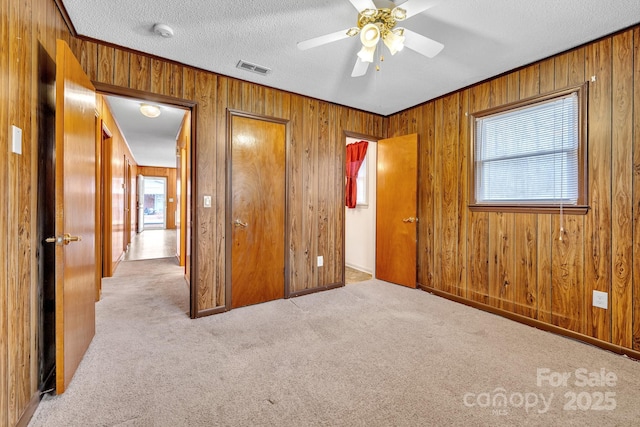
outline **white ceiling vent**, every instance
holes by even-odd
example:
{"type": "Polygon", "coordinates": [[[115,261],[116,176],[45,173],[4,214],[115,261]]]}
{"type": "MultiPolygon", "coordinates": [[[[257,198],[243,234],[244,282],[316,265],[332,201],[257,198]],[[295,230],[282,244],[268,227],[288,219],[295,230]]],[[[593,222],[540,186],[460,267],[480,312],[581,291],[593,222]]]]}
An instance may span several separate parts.
{"type": "Polygon", "coordinates": [[[240,69],[242,69],[264,75],[270,74],[271,70],[269,68],[255,64],[250,63],[242,60],[240,60],[237,65],[236,67],[240,69]]]}

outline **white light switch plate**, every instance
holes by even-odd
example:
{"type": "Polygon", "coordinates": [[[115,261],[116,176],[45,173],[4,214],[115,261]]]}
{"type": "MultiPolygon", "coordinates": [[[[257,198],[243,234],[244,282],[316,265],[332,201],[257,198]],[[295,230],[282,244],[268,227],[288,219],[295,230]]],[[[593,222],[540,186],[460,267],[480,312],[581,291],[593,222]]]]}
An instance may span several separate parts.
{"type": "Polygon", "coordinates": [[[322,267],[323,265],[323,256],[318,256],[317,259],[317,265],[318,267],[322,267]]]}
{"type": "Polygon", "coordinates": [[[22,129],[13,125],[12,126],[12,152],[18,154],[22,154],[22,129]]]}
{"type": "Polygon", "coordinates": [[[211,196],[207,195],[204,197],[203,203],[205,208],[211,208],[212,200],[211,196]]]}

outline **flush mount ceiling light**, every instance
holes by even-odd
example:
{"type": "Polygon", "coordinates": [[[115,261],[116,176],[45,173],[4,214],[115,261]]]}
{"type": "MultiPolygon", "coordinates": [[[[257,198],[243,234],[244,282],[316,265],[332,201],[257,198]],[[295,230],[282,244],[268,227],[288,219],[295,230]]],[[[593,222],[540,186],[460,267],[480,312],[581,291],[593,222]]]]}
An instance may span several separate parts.
{"type": "Polygon", "coordinates": [[[429,0],[409,0],[400,6],[396,6],[390,2],[384,2],[390,6],[379,8],[370,0],[349,0],[358,11],[357,26],[297,43],[299,49],[304,50],[315,47],[360,34],[360,39],[362,46],[352,72],[352,77],[357,77],[366,74],[368,64],[373,62],[378,43],[381,39],[389,51],[393,55],[402,50],[405,46],[429,58],[435,57],[445,46],[440,43],[405,28],[396,27],[397,23],[426,10],[434,3],[429,0]]]}
{"type": "Polygon", "coordinates": [[[155,105],[152,105],[144,103],[140,105],[140,112],[145,116],[150,118],[154,118],[158,117],[161,113],[161,111],[159,107],[155,105]]]}
{"type": "Polygon", "coordinates": [[[153,32],[165,38],[169,38],[173,37],[174,33],[173,29],[169,26],[165,24],[162,24],[158,23],[153,26],[153,32]]]}

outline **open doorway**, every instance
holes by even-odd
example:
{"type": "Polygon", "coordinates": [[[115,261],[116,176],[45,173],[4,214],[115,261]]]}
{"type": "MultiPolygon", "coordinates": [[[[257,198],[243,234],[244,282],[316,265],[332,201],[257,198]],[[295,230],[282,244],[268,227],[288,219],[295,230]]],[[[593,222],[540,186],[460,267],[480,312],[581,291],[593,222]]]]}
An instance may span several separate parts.
{"type": "Polygon", "coordinates": [[[163,229],[167,229],[166,216],[167,188],[167,177],[154,177],[144,176],[142,190],[142,230],[163,229]]]}
{"type": "Polygon", "coordinates": [[[357,196],[356,205],[353,209],[345,206],[345,284],[355,283],[370,279],[375,276],[376,199],[376,178],[377,144],[374,139],[346,136],[346,145],[353,144],[363,140],[368,142],[365,156],[359,169],[356,182],[357,196]]]}
{"type": "Polygon", "coordinates": [[[105,256],[109,257],[107,263],[113,265],[112,273],[116,271],[120,262],[134,261],[162,258],[182,269],[188,285],[191,286],[191,273],[194,260],[190,257],[192,240],[191,230],[193,210],[190,189],[193,185],[192,151],[195,144],[193,134],[196,102],[104,84],[96,83],[96,88],[113,121],[112,128],[116,129],[124,142],[106,148],[102,153],[102,195],[112,204],[111,209],[105,204],[104,209],[112,213],[101,233],[104,239],[114,238],[113,248],[120,248],[119,242],[124,232],[124,239],[130,238],[130,245],[120,252],[115,249],[105,256]],[[154,105],[160,109],[159,119],[153,118],[143,113],[143,105],[154,105]],[[139,180],[139,174],[148,178],[143,186],[139,180]],[[121,171],[123,155],[127,173],[121,171]],[[139,189],[144,187],[148,190],[141,195],[139,189]],[[116,215],[122,216],[123,221],[116,221],[116,215]],[[142,208],[142,216],[138,215],[138,208],[142,208]]]}

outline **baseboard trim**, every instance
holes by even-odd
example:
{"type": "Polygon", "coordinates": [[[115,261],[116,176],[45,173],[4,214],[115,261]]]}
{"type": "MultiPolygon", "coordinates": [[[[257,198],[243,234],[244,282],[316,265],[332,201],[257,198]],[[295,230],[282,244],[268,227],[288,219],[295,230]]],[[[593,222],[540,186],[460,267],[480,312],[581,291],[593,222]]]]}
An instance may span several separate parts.
{"type": "Polygon", "coordinates": [[[338,282],[326,286],[313,288],[289,293],[289,298],[294,297],[296,297],[306,295],[318,292],[333,289],[344,286],[344,282],[338,282]]]}
{"type": "Polygon", "coordinates": [[[373,276],[373,272],[371,270],[361,266],[354,264],[349,263],[345,263],[345,266],[365,273],[370,274],[373,276]]]}
{"type": "Polygon", "coordinates": [[[19,420],[16,425],[16,427],[27,427],[39,405],[41,396],[39,392],[33,395],[19,420]]]}
{"type": "Polygon", "coordinates": [[[451,294],[418,283],[418,288],[422,290],[433,294],[437,296],[497,315],[549,332],[586,343],[636,360],[640,360],[640,351],[638,351],[595,338],[590,336],[566,329],[518,314],[494,307],[478,302],[469,300],[459,296],[451,294]]]}
{"type": "Polygon", "coordinates": [[[199,318],[208,316],[221,313],[228,311],[227,307],[226,306],[222,306],[220,307],[201,310],[196,313],[195,318],[199,318]]]}

